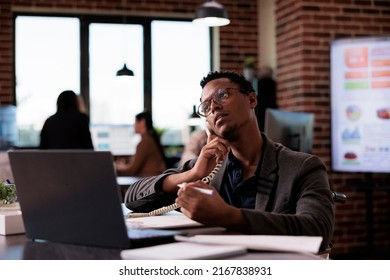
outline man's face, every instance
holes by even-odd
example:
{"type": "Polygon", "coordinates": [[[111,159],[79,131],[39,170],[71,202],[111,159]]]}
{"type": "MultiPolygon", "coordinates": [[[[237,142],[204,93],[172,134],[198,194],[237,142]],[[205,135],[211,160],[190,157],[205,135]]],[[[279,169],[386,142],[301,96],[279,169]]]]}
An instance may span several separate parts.
{"type": "Polygon", "coordinates": [[[217,135],[230,141],[236,139],[239,135],[240,128],[251,121],[251,114],[253,113],[253,109],[256,104],[253,105],[253,93],[248,95],[244,94],[239,91],[239,86],[226,78],[219,78],[211,81],[207,83],[202,92],[201,98],[201,102],[204,102],[208,100],[212,100],[209,105],[209,109],[210,111],[206,118],[211,128],[215,133],[217,135]],[[226,99],[220,101],[217,94],[221,89],[224,90],[226,99]]]}

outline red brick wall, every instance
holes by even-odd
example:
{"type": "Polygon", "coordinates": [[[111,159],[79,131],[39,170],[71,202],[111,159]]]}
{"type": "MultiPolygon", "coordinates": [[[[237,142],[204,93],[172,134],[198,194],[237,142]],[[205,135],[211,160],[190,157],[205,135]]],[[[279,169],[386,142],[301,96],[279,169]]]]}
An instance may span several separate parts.
{"type": "Polygon", "coordinates": [[[13,101],[12,89],[13,81],[12,67],[13,63],[12,31],[12,18],[9,1],[6,2],[2,1],[0,3],[0,104],[11,104],[13,101]]]}
{"type": "MultiPolygon", "coordinates": [[[[329,43],[331,39],[341,37],[368,36],[390,34],[390,0],[375,1],[335,0],[331,1],[327,0],[276,0],[277,63],[278,101],[282,109],[312,112],[316,113],[314,151],[327,165],[332,186],[335,190],[345,192],[348,196],[347,204],[337,206],[334,254],[352,253],[362,251],[365,246],[365,195],[349,187],[365,181],[363,175],[336,173],[330,172],[330,154],[329,43]]],[[[58,11],[58,8],[76,12],[80,10],[101,13],[120,13],[123,9],[121,0],[18,0],[12,1],[2,0],[0,4],[0,98],[1,104],[13,103],[13,81],[12,10],[58,11]]],[[[259,30],[270,27],[257,27],[257,0],[218,0],[227,8],[232,24],[220,28],[220,48],[221,68],[241,71],[244,58],[248,56],[258,57],[257,38],[259,30]]],[[[152,0],[132,1],[128,0],[126,9],[137,13],[180,14],[193,15],[195,8],[205,0],[172,0],[162,1],[152,0]]],[[[390,252],[389,194],[377,192],[374,196],[374,212],[375,246],[378,252],[390,252]]],[[[377,180],[385,180],[386,176],[377,175],[377,180]]]]}
{"type": "MultiPolygon", "coordinates": [[[[131,13],[139,15],[152,14],[172,16],[173,14],[193,17],[196,7],[204,3],[204,0],[170,0],[166,1],[154,0],[128,1],[116,0],[22,0],[5,1],[1,0],[0,6],[0,104],[9,104],[13,102],[13,53],[12,38],[13,28],[12,15],[15,10],[43,12],[58,12],[59,10],[63,12],[87,12],[105,14],[109,14],[122,13],[124,9],[131,13]]],[[[230,25],[219,29],[221,32],[221,66],[223,69],[242,70],[244,58],[248,56],[257,56],[257,0],[240,0],[240,1],[228,0],[220,1],[226,8],[232,21],[230,25]]]]}
{"type": "MultiPolygon", "coordinates": [[[[373,36],[390,34],[390,1],[361,1],[343,0],[337,1],[319,0],[277,0],[276,6],[277,62],[278,92],[278,102],[282,109],[311,112],[315,113],[315,136],[313,153],[321,157],[328,167],[330,179],[333,188],[338,191],[345,192],[348,196],[348,201],[346,205],[337,205],[336,214],[336,225],[333,254],[361,252],[365,249],[366,235],[365,212],[365,198],[364,193],[355,191],[355,186],[365,182],[365,177],[360,174],[332,173],[330,169],[330,65],[329,46],[332,39],[344,37],[373,36]]],[[[390,252],[390,232],[389,228],[390,204],[390,193],[375,192],[373,201],[374,233],[375,247],[377,252],[390,252]]],[[[375,175],[376,180],[386,182],[390,185],[389,175],[375,175]]]]}

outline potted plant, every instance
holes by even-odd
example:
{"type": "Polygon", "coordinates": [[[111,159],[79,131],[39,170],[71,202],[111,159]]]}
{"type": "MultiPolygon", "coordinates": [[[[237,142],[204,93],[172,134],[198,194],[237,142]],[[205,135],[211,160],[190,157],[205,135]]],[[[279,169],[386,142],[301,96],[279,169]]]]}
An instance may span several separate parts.
{"type": "Polygon", "coordinates": [[[246,57],[244,60],[244,65],[243,74],[246,79],[250,81],[252,81],[254,77],[255,59],[255,57],[249,56],[251,57],[246,57]]]}
{"type": "Polygon", "coordinates": [[[3,180],[0,180],[0,206],[3,205],[12,204],[16,202],[17,198],[16,189],[15,184],[11,184],[3,180]]]}

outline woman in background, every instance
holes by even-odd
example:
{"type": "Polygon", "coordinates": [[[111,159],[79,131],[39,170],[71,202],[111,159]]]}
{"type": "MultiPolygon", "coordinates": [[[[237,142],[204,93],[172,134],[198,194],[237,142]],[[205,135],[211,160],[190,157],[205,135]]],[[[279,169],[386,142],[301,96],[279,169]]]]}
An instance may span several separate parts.
{"type": "Polygon", "coordinates": [[[166,160],[162,145],[161,145],[159,136],[154,129],[151,114],[146,111],[136,115],[135,119],[134,132],[140,134],[141,140],[137,146],[135,155],[133,155],[127,163],[119,160],[115,162],[116,171],[119,176],[133,176],[142,177],[151,176],[159,174],[165,170],[167,166],[166,164],[166,160]]]}
{"type": "Polygon", "coordinates": [[[190,138],[188,142],[185,146],[181,158],[179,162],[179,166],[183,165],[185,162],[191,159],[198,157],[200,153],[202,148],[206,145],[209,132],[210,133],[214,133],[211,128],[206,119],[205,126],[207,126],[203,129],[197,130],[191,133],[190,138]]]}
{"type": "Polygon", "coordinates": [[[40,149],[93,149],[93,145],[89,128],[89,121],[88,116],[80,111],[78,97],[73,91],[65,90],[57,97],[57,109],[56,113],[48,118],[45,122],[40,134],[40,149]]]}

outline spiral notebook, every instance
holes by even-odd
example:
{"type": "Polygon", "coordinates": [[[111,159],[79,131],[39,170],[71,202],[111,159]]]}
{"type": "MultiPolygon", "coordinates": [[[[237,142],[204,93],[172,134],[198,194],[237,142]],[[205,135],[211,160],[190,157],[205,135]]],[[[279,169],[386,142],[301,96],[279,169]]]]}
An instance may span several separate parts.
{"type": "Polygon", "coordinates": [[[182,213],[174,210],[159,216],[155,216],[134,218],[129,218],[125,220],[127,228],[132,228],[153,229],[168,229],[187,228],[200,227],[204,225],[189,218],[182,213]]]}

